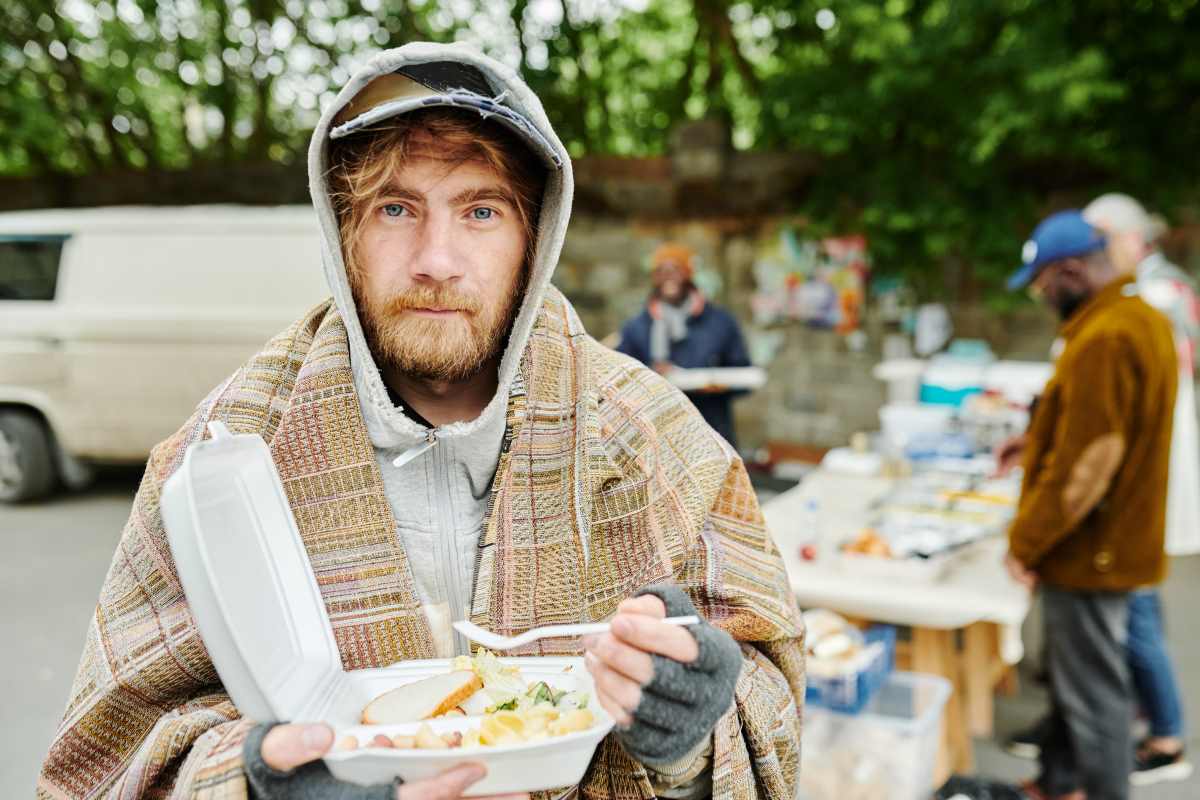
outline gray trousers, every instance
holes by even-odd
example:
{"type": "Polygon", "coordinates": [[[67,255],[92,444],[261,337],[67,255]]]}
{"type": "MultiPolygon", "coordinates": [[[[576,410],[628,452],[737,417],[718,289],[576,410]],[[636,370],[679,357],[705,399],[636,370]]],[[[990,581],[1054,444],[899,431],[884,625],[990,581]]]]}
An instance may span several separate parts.
{"type": "Polygon", "coordinates": [[[1132,767],[1132,686],[1125,645],[1128,631],[1129,594],[1113,592],[1081,592],[1043,586],[1046,664],[1050,678],[1051,710],[1046,738],[1042,743],[1039,787],[1052,796],[1084,789],[1089,800],[1126,800],[1129,796],[1129,777],[1132,767]]]}

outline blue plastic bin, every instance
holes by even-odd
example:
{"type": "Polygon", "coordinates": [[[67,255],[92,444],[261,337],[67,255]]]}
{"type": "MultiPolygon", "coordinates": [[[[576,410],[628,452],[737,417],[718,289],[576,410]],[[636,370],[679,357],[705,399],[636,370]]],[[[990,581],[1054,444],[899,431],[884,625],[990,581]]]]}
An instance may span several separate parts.
{"type": "Polygon", "coordinates": [[[884,644],[874,658],[859,672],[831,677],[809,675],[806,687],[806,704],[844,713],[856,714],[868,703],[894,669],[896,630],[894,626],[877,624],[871,626],[864,631],[864,638],[868,646],[877,642],[884,644]]]}

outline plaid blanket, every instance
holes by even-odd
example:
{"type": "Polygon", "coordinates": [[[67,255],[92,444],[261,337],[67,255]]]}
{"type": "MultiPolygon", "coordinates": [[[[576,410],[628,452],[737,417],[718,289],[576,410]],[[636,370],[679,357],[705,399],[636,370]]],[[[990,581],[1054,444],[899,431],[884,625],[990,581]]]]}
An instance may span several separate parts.
{"type": "MultiPolygon", "coordinates": [[[[507,635],[541,624],[605,619],[634,589],[670,579],[687,589],[700,612],[741,641],[745,658],[733,708],[716,726],[712,757],[714,796],[793,798],[799,764],[803,672],[801,623],[779,554],[767,532],[743,464],[678,391],[647,369],[601,346],[586,334],[566,299],[549,290],[510,394],[508,425],[478,557],[471,618],[480,625],[507,635]]],[[[154,449],[98,601],[66,712],[45,760],[37,788],[38,798],[246,798],[240,750],[252,722],[243,718],[224,692],[199,635],[173,565],[159,509],[160,488],[211,419],[223,420],[234,433],[258,432],[269,444],[319,585],[345,669],[362,669],[433,656],[433,648],[359,409],[343,321],[331,303],[322,304],[277,337],[207,398],[181,429],[154,449]]],[[[608,736],[576,792],[586,798],[651,798],[655,793],[644,769],[608,736]]],[[[577,653],[577,641],[551,640],[530,645],[526,654],[577,653]]]]}

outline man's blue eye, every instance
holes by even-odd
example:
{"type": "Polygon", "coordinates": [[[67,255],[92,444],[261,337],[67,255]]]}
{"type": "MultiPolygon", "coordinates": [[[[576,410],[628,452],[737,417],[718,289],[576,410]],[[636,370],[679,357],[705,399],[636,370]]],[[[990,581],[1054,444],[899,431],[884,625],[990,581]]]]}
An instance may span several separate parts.
{"type": "Polygon", "coordinates": [[[388,204],[383,207],[384,213],[390,217],[396,217],[401,216],[404,211],[404,207],[399,204],[388,204]]]}
{"type": "Polygon", "coordinates": [[[480,221],[490,220],[493,216],[493,209],[485,207],[481,207],[472,210],[473,218],[480,221]]]}

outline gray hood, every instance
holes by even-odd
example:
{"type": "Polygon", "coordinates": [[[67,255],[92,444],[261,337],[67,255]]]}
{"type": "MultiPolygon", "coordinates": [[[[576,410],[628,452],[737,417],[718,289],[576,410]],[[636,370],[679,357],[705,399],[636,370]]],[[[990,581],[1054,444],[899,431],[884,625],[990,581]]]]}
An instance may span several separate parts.
{"type": "Polygon", "coordinates": [[[538,233],[527,290],[500,363],[498,391],[478,418],[437,428],[438,440],[458,440],[455,444],[477,444],[490,454],[493,466],[503,432],[508,396],[535,319],[560,254],[570,214],[573,192],[573,177],[568,154],[551,127],[540,102],[515,71],[465,43],[443,44],[417,42],[379,53],[352,77],[321,117],[311,140],[308,159],[310,192],[322,231],[324,268],[333,297],[346,325],[356,386],[368,432],[375,447],[393,452],[416,446],[425,439],[425,429],[392,405],[378,368],[366,342],[346,276],[336,216],[330,200],[327,180],[329,137],[334,118],[371,80],[410,65],[454,61],[480,69],[494,92],[489,101],[498,101],[531,122],[562,166],[549,171],[539,219],[538,233]]]}

